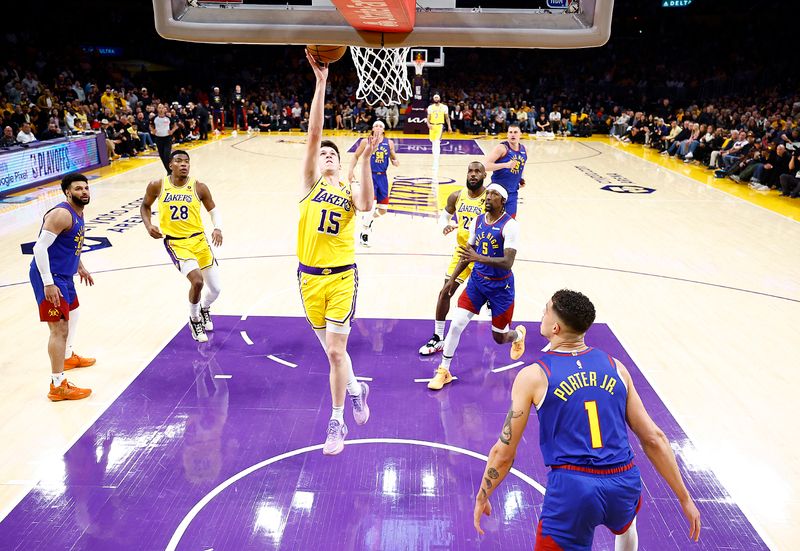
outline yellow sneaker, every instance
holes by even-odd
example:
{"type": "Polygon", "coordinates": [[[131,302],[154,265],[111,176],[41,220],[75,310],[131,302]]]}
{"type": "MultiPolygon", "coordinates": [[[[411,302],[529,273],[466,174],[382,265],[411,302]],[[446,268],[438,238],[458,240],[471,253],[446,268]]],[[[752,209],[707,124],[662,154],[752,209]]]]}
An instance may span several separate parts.
{"type": "Polygon", "coordinates": [[[511,347],[510,356],[512,360],[518,360],[523,354],[525,350],[525,344],[526,330],[524,326],[518,325],[514,330],[522,337],[517,340],[513,342],[511,347]]]}
{"type": "Polygon", "coordinates": [[[439,390],[443,388],[443,386],[452,382],[453,378],[448,369],[440,366],[438,367],[434,376],[427,385],[429,389],[434,390],[439,390]]]}

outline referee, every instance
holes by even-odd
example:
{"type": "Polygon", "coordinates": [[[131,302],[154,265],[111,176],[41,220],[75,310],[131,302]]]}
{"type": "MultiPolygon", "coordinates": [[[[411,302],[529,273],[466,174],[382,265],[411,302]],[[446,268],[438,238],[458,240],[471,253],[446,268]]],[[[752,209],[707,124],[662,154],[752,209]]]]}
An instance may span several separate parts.
{"type": "Polygon", "coordinates": [[[152,131],[160,158],[168,174],[172,173],[169,167],[170,156],[172,145],[172,135],[177,128],[166,114],[166,106],[160,103],[157,108],[158,114],[152,121],[151,126],[152,131]]]}

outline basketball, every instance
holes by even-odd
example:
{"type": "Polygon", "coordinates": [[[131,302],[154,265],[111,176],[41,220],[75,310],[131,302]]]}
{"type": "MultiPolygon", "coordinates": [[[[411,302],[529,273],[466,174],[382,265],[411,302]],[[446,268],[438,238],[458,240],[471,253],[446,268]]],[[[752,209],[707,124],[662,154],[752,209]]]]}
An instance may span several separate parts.
{"type": "Polygon", "coordinates": [[[311,55],[318,63],[323,64],[331,63],[337,61],[343,57],[347,50],[347,46],[319,45],[309,45],[305,47],[311,55]]]}

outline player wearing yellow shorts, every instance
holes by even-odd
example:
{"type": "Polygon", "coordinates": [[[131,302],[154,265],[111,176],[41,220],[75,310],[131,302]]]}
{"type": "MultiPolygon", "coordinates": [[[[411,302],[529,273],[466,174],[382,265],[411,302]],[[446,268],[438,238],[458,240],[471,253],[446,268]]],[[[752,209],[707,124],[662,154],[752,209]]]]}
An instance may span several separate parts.
{"type": "Polygon", "coordinates": [[[432,144],[433,162],[434,170],[438,170],[440,151],[440,143],[445,122],[447,123],[448,132],[451,132],[451,125],[447,106],[441,103],[441,99],[438,93],[433,96],[433,104],[429,105],[427,109],[427,123],[429,130],[429,138],[432,144]]]}
{"type": "Polygon", "coordinates": [[[219,295],[220,289],[219,269],[207,240],[200,212],[201,203],[209,213],[214,227],[211,237],[212,243],[216,246],[222,245],[221,216],[206,185],[189,176],[190,160],[188,153],[182,150],[171,151],[169,162],[171,174],[162,179],[150,181],[140,211],[143,222],[151,237],[164,240],[165,247],[173,263],[190,282],[189,298],[190,314],[190,327],[193,338],[199,342],[208,342],[207,331],[214,330],[210,314],[210,307],[219,295]],[[158,226],[152,223],[152,206],[157,200],[158,226]]]}
{"type": "Polygon", "coordinates": [[[450,307],[450,300],[457,287],[469,277],[472,269],[471,263],[455,278],[455,286],[448,293],[446,285],[460,260],[460,247],[465,246],[469,236],[469,228],[475,218],[483,212],[486,192],[484,185],[486,174],[484,166],[481,162],[475,161],[469,164],[465,189],[454,191],[448,198],[446,206],[440,215],[440,224],[443,228],[444,236],[456,230],[457,244],[445,278],[445,285],[439,293],[435,316],[435,328],[433,336],[419,350],[420,355],[431,355],[443,350],[445,321],[450,307]],[[451,221],[455,214],[456,222],[451,221]]]}
{"type": "Polygon", "coordinates": [[[345,392],[351,395],[355,422],[361,426],[370,418],[367,403],[369,386],[356,380],[346,346],[354,313],[358,280],[355,258],[354,232],[356,225],[356,210],[366,212],[372,210],[374,195],[370,158],[378,143],[374,134],[366,144],[361,164],[360,186],[351,186],[340,178],[341,160],[336,143],[322,139],[326,83],[329,68],[319,65],[306,51],[306,56],[316,77],[315,90],[309,113],[306,154],[304,158],[297,245],[299,287],[306,316],[327,355],[330,367],[330,388],[332,400],[332,412],[322,453],[335,456],[344,449],[344,441],[348,431],[343,418],[345,392]]]}

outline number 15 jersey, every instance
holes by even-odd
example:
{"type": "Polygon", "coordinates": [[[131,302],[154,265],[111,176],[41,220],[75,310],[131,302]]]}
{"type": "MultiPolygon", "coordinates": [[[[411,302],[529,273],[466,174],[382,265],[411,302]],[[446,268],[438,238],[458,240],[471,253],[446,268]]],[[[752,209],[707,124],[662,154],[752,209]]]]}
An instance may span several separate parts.
{"type": "Polygon", "coordinates": [[[200,210],[200,202],[196,189],[196,180],[190,177],[184,186],[175,186],[168,175],[162,181],[161,191],[158,201],[159,227],[163,235],[175,238],[185,238],[204,231],[200,210]]]}
{"type": "Polygon", "coordinates": [[[321,268],[330,268],[355,264],[355,245],[354,240],[355,218],[355,208],[352,202],[352,192],[349,184],[344,182],[333,185],[328,184],[324,177],[320,177],[308,193],[300,202],[300,214],[297,243],[297,255],[300,263],[306,266],[321,268]]]}

